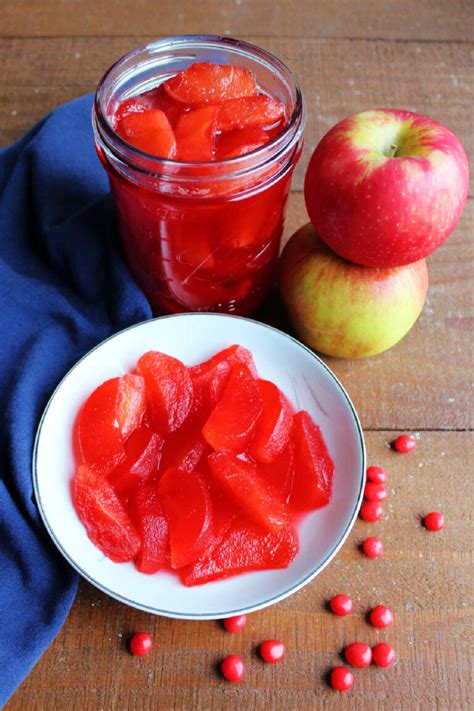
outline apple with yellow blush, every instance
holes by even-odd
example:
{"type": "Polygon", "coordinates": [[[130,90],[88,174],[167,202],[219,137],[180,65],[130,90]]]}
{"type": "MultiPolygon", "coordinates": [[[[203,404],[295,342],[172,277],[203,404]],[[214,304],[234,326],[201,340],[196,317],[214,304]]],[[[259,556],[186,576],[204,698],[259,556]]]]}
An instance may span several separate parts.
{"type": "Polygon", "coordinates": [[[353,264],[336,255],[317,235],[312,225],[308,223],[293,235],[283,250],[280,262],[280,290],[291,321],[299,338],[313,349],[328,355],[347,358],[358,358],[376,355],[390,348],[406,335],[413,326],[422,310],[428,290],[428,273],[426,261],[422,259],[406,266],[386,268],[372,268],[353,264]]]}

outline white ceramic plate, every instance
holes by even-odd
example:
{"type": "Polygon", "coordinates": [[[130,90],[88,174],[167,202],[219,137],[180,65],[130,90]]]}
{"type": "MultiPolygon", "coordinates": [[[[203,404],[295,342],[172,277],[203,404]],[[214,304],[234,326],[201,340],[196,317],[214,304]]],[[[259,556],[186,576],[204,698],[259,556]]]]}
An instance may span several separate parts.
{"type": "Polygon", "coordinates": [[[51,397],[38,428],[33,457],[33,478],[38,505],[45,524],[54,542],[72,566],[93,585],[128,605],[164,616],[193,619],[213,619],[256,610],[278,602],[307,584],[329,563],[346,539],[357,515],[362,497],[365,474],[365,451],[362,430],[355,410],[345,390],[327,366],[306,347],[282,332],[252,320],[224,315],[195,313],[163,317],[133,326],[109,338],[81,359],[64,378],[51,397]],[[307,409],[321,428],[335,467],[332,500],[327,506],[307,516],[299,527],[300,551],[288,569],[253,572],[225,580],[188,588],[180,584],[178,578],[168,573],[147,576],[136,571],[132,563],[116,564],[109,560],[90,542],[72,504],[70,485],[76,466],[73,444],[73,428],[79,408],[89,394],[103,381],[133,369],[141,353],[151,349],[159,350],[178,358],[189,366],[200,362],[235,342],[251,350],[261,377],[274,381],[289,398],[297,409],[307,409]]]}

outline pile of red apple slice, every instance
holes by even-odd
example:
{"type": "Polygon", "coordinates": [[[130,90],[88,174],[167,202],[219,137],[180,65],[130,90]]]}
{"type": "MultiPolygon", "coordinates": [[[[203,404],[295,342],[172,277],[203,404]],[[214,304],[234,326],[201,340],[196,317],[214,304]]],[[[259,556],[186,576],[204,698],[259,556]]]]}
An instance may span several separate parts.
{"type": "Polygon", "coordinates": [[[280,130],[285,117],[285,107],[281,102],[260,91],[253,73],[243,67],[202,62],[193,64],[156,88],[122,102],[114,117],[114,129],[130,143],[151,155],[181,161],[198,162],[229,159],[245,154],[265,144],[280,130]]]}
{"type": "Polygon", "coordinates": [[[114,562],[134,561],[138,571],[151,574],[163,569],[176,570],[184,585],[196,585],[251,570],[287,567],[298,551],[298,538],[295,526],[300,515],[329,503],[334,468],[321,433],[306,411],[296,412],[276,384],[259,378],[251,353],[235,344],[190,369],[180,361],[159,351],[146,352],[137,362],[137,371],[104,382],[87,399],[78,417],[78,436],[82,460],[72,484],[75,508],[92,542],[114,562]]]}

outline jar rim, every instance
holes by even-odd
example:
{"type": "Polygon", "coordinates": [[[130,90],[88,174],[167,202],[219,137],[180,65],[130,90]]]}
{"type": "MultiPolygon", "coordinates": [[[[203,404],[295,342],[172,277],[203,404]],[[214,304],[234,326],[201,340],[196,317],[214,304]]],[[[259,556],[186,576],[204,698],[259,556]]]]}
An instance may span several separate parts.
{"type": "Polygon", "coordinates": [[[298,142],[305,124],[305,104],[299,84],[294,74],[285,63],[271,52],[249,42],[226,36],[199,34],[190,34],[162,38],[138,47],[119,58],[104,74],[98,83],[95,95],[93,111],[93,127],[96,138],[103,148],[110,150],[122,160],[140,172],[159,174],[165,169],[178,170],[201,169],[204,173],[222,166],[226,168],[226,172],[220,177],[225,178],[247,173],[249,169],[253,170],[275,159],[298,142]],[[267,143],[243,155],[214,161],[182,161],[155,156],[134,146],[121,137],[114,129],[105,109],[105,89],[112,74],[118,70],[122,64],[134,57],[138,57],[146,51],[157,54],[166,49],[190,48],[194,45],[203,46],[211,42],[214,49],[220,45],[224,49],[229,46],[242,54],[259,60],[277,70],[288,84],[294,95],[293,111],[286,125],[267,143]],[[142,165],[143,161],[154,168],[145,170],[142,165]]]}

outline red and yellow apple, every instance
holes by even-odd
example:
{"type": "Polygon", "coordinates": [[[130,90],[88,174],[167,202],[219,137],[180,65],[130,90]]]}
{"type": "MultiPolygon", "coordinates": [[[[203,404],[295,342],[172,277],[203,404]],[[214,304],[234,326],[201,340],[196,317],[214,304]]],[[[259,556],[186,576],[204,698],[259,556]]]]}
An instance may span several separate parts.
{"type": "Polygon", "coordinates": [[[363,112],[346,118],[331,129],[316,147],[309,164],[305,181],[305,199],[310,218],[320,236],[337,254],[355,263],[373,267],[394,267],[417,261],[434,251],[456,227],[464,208],[468,192],[469,170],[467,158],[462,145],[454,133],[436,121],[408,111],[388,109],[363,112]]]}
{"type": "Polygon", "coordinates": [[[312,225],[308,223],[294,234],[287,244],[282,254],[280,264],[280,289],[291,320],[297,334],[307,345],[324,354],[348,358],[371,356],[387,350],[400,340],[412,327],[422,310],[428,290],[428,270],[424,259],[406,266],[382,269],[365,267],[348,262],[331,251],[318,237],[312,225]]]}

